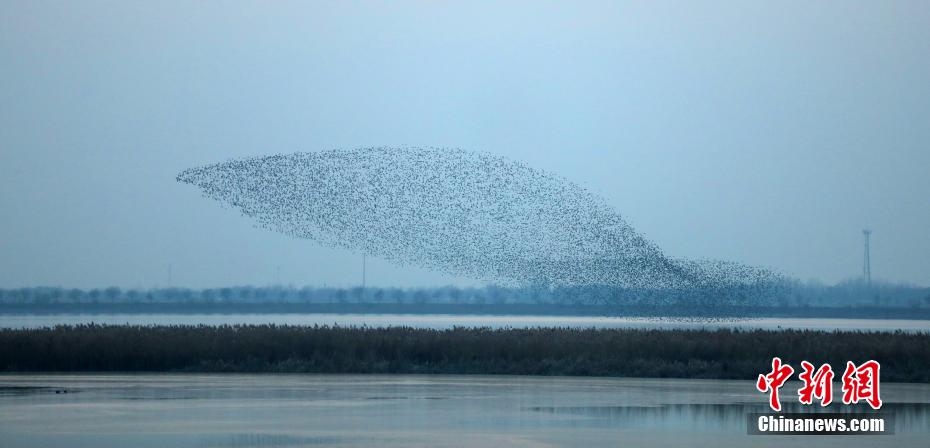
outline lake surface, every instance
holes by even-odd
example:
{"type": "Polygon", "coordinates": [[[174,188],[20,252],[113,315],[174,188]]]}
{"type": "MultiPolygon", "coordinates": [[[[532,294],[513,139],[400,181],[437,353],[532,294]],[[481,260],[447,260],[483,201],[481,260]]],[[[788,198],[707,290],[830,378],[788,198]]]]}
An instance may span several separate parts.
{"type": "MultiPolygon", "coordinates": [[[[883,413],[895,415],[895,434],[879,436],[747,436],[746,413],[767,410],[766,397],[756,392],[751,381],[632,379],[494,376],[341,375],[215,375],[167,374],[163,375],[0,375],[0,446],[30,448],[191,447],[436,446],[580,446],[849,446],[926,447],[930,441],[930,385],[882,383],[883,413]]],[[[782,395],[786,411],[801,411],[792,394],[782,395]]],[[[798,388],[789,382],[782,391],[798,388]]]]}
{"type": "Polygon", "coordinates": [[[93,322],[99,324],[166,325],[272,324],[285,325],[329,325],[382,327],[387,326],[402,326],[441,329],[457,326],[503,328],[554,327],[636,328],[659,329],[741,328],[748,329],[789,329],[840,330],[930,332],[930,320],[814,318],[760,318],[728,319],[584,316],[546,316],[440,315],[342,314],[308,314],[283,313],[279,314],[46,314],[40,315],[10,314],[0,315],[0,328],[36,328],[67,324],[84,324],[93,322]]]}

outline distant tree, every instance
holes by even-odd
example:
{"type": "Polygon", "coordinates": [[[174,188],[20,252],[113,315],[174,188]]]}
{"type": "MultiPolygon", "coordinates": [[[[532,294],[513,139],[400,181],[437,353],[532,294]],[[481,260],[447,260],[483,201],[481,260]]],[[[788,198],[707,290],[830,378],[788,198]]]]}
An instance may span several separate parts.
{"type": "Polygon", "coordinates": [[[392,288],[390,294],[391,298],[395,303],[399,304],[403,303],[406,295],[402,289],[398,288],[392,288]]]}
{"type": "Polygon", "coordinates": [[[84,292],[79,289],[73,288],[68,291],[67,296],[70,302],[75,303],[79,303],[84,296],[84,292]]]}
{"type": "Polygon", "coordinates": [[[131,290],[127,290],[125,293],[125,297],[128,302],[133,303],[138,302],[141,294],[138,290],[132,289],[131,290]]]}
{"type": "Polygon", "coordinates": [[[114,302],[122,296],[121,289],[117,287],[108,287],[103,292],[104,296],[108,302],[114,302]]]}
{"type": "Polygon", "coordinates": [[[365,288],[359,286],[357,287],[353,287],[350,291],[351,296],[355,301],[357,303],[363,303],[365,296],[365,288]]]}
{"type": "Polygon", "coordinates": [[[458,288],[452,288],[449,292],[450,299],[451,299],[453,303],[457,304],[461,303],[462,297],[463,296],[462,291],[458,288]]]}
{"type": "Polygon", "coordinates": [[[214,289],[204,289],[201,293],[201,297],[204,303],[213,304],[216,300],[216,293],[214,289]]]}
{"type": "Polygon", "coordinates": [[[486,288],[487,294],[493,304],[498,305],[504,304],[506,301],[506,296],[503,290],[499,287],[495,285],[490,285],[486,288]]]}
{"type": "Polygon", "coordinates": [[[102,295],[102,291],[100,290],[95,288],[95,289],[90,290],[87,295],[91,303],[97,303],[102,295]]]}

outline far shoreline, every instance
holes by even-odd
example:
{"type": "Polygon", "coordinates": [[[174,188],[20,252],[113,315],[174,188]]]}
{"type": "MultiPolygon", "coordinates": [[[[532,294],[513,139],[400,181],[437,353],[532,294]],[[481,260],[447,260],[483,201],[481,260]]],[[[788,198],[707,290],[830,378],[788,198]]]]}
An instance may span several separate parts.
{"type": "Polygon", "coordinates": [[[333,303],[154,303],[94,303],[0,304],[0,315],[44,315],[67,314],[83,315],[102,314],[345,314],[440,315],[509,316],[562,316],[706,318],[825,318],[930,320],[930,308],[863,306],[829,307],[797,306],[717,306],[704,308],[691,306],[661,305],[569,305],[537,304],[457,304],[333,303]]]}

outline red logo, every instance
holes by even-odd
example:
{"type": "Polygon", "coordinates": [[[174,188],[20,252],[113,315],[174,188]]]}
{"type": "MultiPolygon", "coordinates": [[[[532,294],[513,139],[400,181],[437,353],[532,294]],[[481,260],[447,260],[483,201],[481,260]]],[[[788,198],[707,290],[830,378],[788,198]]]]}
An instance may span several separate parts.
{"type": "Polygon", "coordinates": [[[781,408],[778,393],[778,389],[782,387],[785,381],[793,374],[794,370],[790,365],[782,365],[781,358],[775,357],[772,361],[772,371],[766,375],[759,375],[756,386],[759,391],[764,393],[768,391],[770,394],[770,407],[776,411],[780,411],[781,408]]]}
{"type": "Polygon", "coordinates": [[[801,361],[803,372],[798,376],[805,384],[798,391],[800,402],[808,405],[812,404],[814,398],[820,399],[820,406],[828,406],[832,401],[832,382],[834,375],[832,368],[829,364],[823,364],[814,374],[814,366],[810,363],[806,361],[801,361]]]}
{"type": "MultiPolygon", "coordinates": [[[[861,400],[865,401],[874,409],[879,409],[882,405],[879,390],[880,374],[880,363],[874,360],[870,360],[858,366],[848,360],[842,379],[842,402],[848,405],[857,403],[861,400]]],[[[806,361],[801,361],[802,371],[798,377],[803,383],[802,387],[797,391],[800,403],[810,406],[815,398],[820,401],[820,406],[828,406],[833,400],[833,379],[835,375],[832,367],[828,364],[822,364],[815,372],[814,365],[806,361]]],[[[769,405],[775,411],[780,411],[779,390],[795,371],[791,366],[783,363],[779,357],[774,357],[772,361],[772,370],[767,374],[758,376],[756,386],[757,390],[764,393],[769,393],[769,405]]]]}
{"type": "Polygon", "coordinates": [[[879,394],[879,381],[880,365],[877,361],[871,360],[862,364],[857,368],[853,362],[848,361],[846,369],[842,377],[843,385],[843,404],[852,404],[857,403],[861,400],[865,400],[873,409],[879,409],[882,405],[882,401],[879,394]]]}

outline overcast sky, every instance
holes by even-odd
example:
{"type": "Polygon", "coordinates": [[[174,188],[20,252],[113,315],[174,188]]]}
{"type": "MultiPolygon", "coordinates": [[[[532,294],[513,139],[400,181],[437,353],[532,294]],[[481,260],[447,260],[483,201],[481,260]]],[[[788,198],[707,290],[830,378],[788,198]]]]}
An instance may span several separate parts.
{"type": "MultiPolygon", "coordinates": [[[[631,224],[672,256],[718,258],[772,267],[798,277],[833,282],[862,274],[862,228],[871,227],[873,277],[930,285],[930,1],[616,2],[187,2],[4,1],[0,21],[0,286],[133,287],[167,286],[169,264],[173,265],[172,285],[193,287],[276,283],[300,285],[354,285],[360,280],[361,256],[254,228],[252,222],[173,179],[184,168],[245,156],[383,145],[453,146],[499,154],[565,176],[604,196],[631,224]]],[[[471,282],[369,259],[369,284],[408,286],[471,282]]]]}

